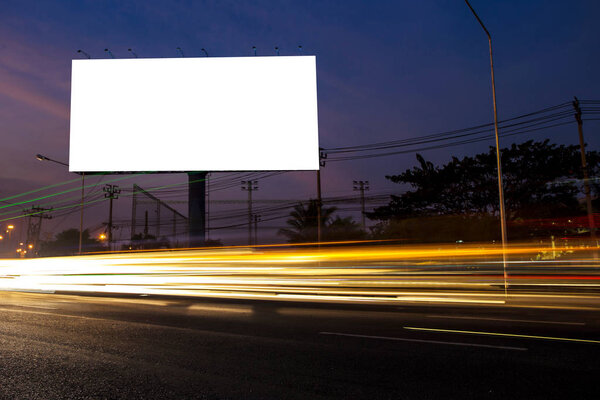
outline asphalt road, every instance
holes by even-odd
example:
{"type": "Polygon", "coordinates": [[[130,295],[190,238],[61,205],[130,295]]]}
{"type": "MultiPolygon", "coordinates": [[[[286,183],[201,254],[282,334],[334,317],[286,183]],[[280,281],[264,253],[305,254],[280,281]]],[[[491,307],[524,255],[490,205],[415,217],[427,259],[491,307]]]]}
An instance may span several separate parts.
{"type": "Polygon", "coordinates": [[[600,399],[600,312],[594,311],[507,307],[405,306],[373,307],[349,305],[210,300],[160,297],[103,297],[32,293],[0,292],[0,399],[192,399],[551,399],[600,399]]]}

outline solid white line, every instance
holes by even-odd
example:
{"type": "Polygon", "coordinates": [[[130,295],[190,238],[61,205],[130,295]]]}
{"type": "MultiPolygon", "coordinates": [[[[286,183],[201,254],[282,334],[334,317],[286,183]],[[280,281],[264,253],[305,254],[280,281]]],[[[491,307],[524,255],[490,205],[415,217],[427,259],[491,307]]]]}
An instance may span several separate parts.
{"type": "Polygon", "coordinates": [[[532,320],[507,319],[497,318],[480,317],[458,316],[434,315],[427,315],[427,317],[432,318],[464,319],[469,320],[487,320],[494,321],[513,322],[536,323],[552,324],[573,325],[587,325],[583,322],[572,322],[554,321],[532,320]]]}
{"type": "Polygon", "coordinates": [[[491,348],[510,350],[522,351],[526,351],[528,348],[517,347],[503,346],[499,346],[480,344],[471,343],[451,342],[444,341],[424,340],[418,339],[400,338],[392,337],[376,336],[353,334],[346,333],[324,332],[319,332],[319,334],[326,335],[330,335],[352,337],[375,339],[386,340],[411,342],[426,343],[439,344],[474,347],[491,348]]]}

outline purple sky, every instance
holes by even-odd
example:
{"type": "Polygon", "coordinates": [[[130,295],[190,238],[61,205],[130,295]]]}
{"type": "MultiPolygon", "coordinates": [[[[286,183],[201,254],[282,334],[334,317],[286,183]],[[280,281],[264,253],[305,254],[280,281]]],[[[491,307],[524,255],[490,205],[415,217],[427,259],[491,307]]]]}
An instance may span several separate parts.
{"type": "MultiPolygon", "coordinates": [[[[206,48],[211,56],[251,56],[253,45],[257,46],[259,55],[274,55],[273,46],[279,46],[282,55],[295,55],[300,43],[305,53],[317,55],[320,137],[323,148],[400,139],[491,122],[492,114],[487,39],[463,1],[254,1],[5,1],[0,2],[0,131],[3,139],[0,156],[0,198],[75,178],[59,165],[39,162],[33,157],[37,153],[68,162],[70,75],[71,59],[80,57],[75,51],[82,48],[94,58],[105,58],[107,46],[118,58],[131,56],[126,50],[131,46],[140,57],[177,57],[176,47],[181,47],[187,56],[202,56],[201,48],[206,48]]],[[[597,22],[600,5],[597,1],[510,1],[494,2],[475,0],[471,2],[493,35],[499,114],[502,119],[571,100],[574,94],[583,99],[599,99],[600,27],[597,22]]],[[[322,173],[324,196],[353,196],[352,180],[370,180],[372,193],[386,193],[398,188],[384,180],[384,175],[401,172],[415,164],[414,153],[389,157],[327,164],[322,173]]],[[[261,180],[256,199],[304,199],[315,196],[314,173],[298,172],[261,180]]],[[[566,127],[510,138],[505,142],[550,138],[558,143],[577,143],[575,124],[566,127]]],[[[453,155],[473,154],[486,149],[491,142],[424,152],[426,158],[443,163],[453,155]]],[[[185,182],[185,175],[129,177],[120,183],[124,189],[135,183],[147,187],[185,182]]],[[[72,214],[46,222],[43,230],[47,235],[78,225],[78,215],[72,214]]],[[[106,204],[99,204],[88,212],[85,227],[98,228],[106,218],[106,204]]],[[[592,149],[599,149],[597,121],[585,124],[586,139],[592,149]]],[[[246,199],[239,186],[213,193],[213,199],[246,199]]],[[[185,185],[164,197],[179,209],[185,210],[185,185]]],[[[117,219],[130,219],[130,200],[120,199],[116,207],[117,219]]],[[[243,204],[215,206],[215,210],[245,209],[243,204]]],[[[210,236],[246,236],[243,229],[226,235],[218,233],[210,236]]],[[[283,224],[283,220],[265,223],[274,228],[283,224]]],[[[264,240],[274,240],[271,229],[264,240]]],[[[214,225],[237,223],[233,220],[214,225]]]]}

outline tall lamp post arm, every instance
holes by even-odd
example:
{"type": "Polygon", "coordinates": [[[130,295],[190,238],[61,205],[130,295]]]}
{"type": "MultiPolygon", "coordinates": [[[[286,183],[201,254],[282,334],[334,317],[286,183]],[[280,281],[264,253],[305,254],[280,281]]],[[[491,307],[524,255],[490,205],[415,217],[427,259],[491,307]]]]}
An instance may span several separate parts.
{"type": "Polygon", "coordinates": [[[485,32],[488,37],[488,39],[491,43],[491,36],[489,32],[475,11],[470,4],[468,0],[465,0],[466,3],[469,8],[481,26],[485,32]]]}
{"type": "Polygon", "coordinates": [[[508,284],[507,261],[506,253],[507,237],[507,230],[503,188],[502,175],[498,122],[495,85],[495,80],[493,63],[492,42],[491,35],[475,11],[470,4],[468,0],[465,1],[467,5],[481,26],[488,38],[490,58],[491,77],[493,102],[494,122],[496,150],[497,166],[499,197],[499,205],[501,229],[503,264],[504,287],[505,297],[508,297],[508,284]]]}

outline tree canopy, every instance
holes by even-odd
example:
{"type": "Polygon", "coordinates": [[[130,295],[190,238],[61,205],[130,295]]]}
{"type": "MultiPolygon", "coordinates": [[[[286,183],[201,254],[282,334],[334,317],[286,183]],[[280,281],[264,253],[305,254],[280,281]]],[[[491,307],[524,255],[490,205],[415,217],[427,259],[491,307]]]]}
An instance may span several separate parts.
{"type": "MultiPolygon", "coordinates": [[[[410,186],[403,194],[392,197],[388,205],[376,208],[368,217],[387,224],[413,218],[449,216],[453,215],[484,223],[487,227],[494,226],[486,218],[498,214],[499,207],[496,158],[495,148],[491,146],[488,152],[461,158],[454,157],[446,165],[436,166],[417,153],[418,165],[400,174],[386,176],[390,181],[410,186]]],[[[509,221],[549,218],[580,215],[585,212],[578,199],[582,195],[581,186],[582,172],[579,146],[573,145],[569,146],[553,144],[546,140],[538,143],[531,140],[520,144],[514,144],[501,151],[506,214],[509,221]]],[[[587,152],[588,163],[591,177],[598,173],[600,156],[597,152],[587,152]]],[[[379,233],[384,228],[380,224],[379,233]]]]}
{"type": "MultiPolygon", "coordinates": [[[[55,235],[55,240],[41,242],[39,253],[42,256],[52,256],[71,255],[78,252],[79,244],[79,230],[74,228],[61,231],[55,235]]],[[[90,237],[89,231],[87,229],[83,231],[82,238],[82,251],[97,251],[105,249],[99,241],[90,237]]]]}

